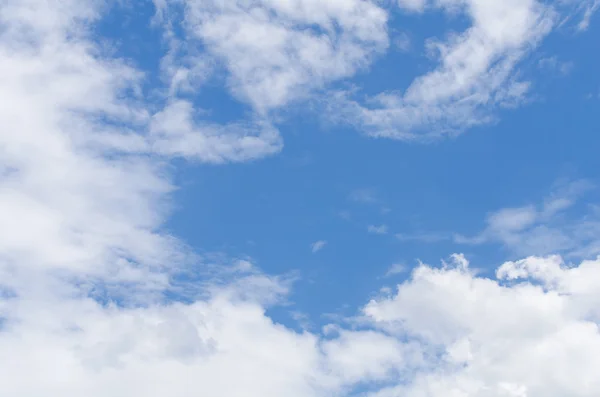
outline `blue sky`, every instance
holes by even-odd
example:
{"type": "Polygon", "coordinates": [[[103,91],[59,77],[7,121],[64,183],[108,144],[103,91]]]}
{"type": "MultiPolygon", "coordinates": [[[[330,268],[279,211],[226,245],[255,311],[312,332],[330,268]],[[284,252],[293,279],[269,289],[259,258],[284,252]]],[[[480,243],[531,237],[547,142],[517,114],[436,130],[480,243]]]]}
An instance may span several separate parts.
{"type": "MultiPolygon", "coordinates": [[[[442,235],[460,234],[475,235],[484,228],[486,215],[502,208],[538,204],[560,184],[568,184],[583,179],[597,181],[600,164],[597,154],[598,140],[595,113],[599,99],[595,87],[600,87],[596,71],[599,57],[594,53],[596,33],[592,25],[586,32],[573,32],[573,27],[566,26],[554,33],[520,65],[518,72],[532,81],[532,91],[523,105],[515,109],[503,109],[495,113],[496,120],[468,131],[458,137],[427,144],[368,138],[351,128],[322,123],[322,113],[294,108],[279,126],[286,146],[276,156],[248,164],[228,166],[185,165],[176,172],[182,188],[176,194],[177,210],[167,226],[198,250],[224,252],[237,256],[249,255],[270,274],[297,270],[301,275],[293,299],[301,310],[318,315],[324,308],[335,310],[346,304],[353,308],[385,281],[380,280],[392,264],[403,263],[409,270],[419,259],[433,264],[453,251],[466,252],[493,269],[496,263],[519,257],[496,242],[479,246],[464,246],[441,240],[442,235]],[[430,235],[434,241],[402,240],[395,235],[430,235]],[[328,242],[320,252],[313,253],[309,245],[320,240],[328,242]],[[387,226],[385,235],[368,233],[371,226],[387,226]]],[[[390,28],[411,32],[411,50],[403,53],[393,49],[348,84],[359,84],[365,90],[404,89],[419,72],[425,71],[431,62],[423,53],[423,38],[437,34],[427,29],[437,17],[449,24],[445,29],[459,29],[461,22],[438,15],[412,18],[399,13],[390,28]]],[[[198,101],[208,107],[218,122],[242,116],[247,109],[215,92],[211,86],[204,95],[201,89],[198,101]]],[[[573,211],[583,211],[598,198],[591,191],[577,202],[573,211]]]]}
{"type": "Polygon", "coordinates": [[[600,365],[600,259],[600,164],[597,108],[600,102],[598,0],[568,1],[399,0],[392,2],[360,0],[155,1],[11,0],[0,6],[0,191],[0,298],[0,352],[0,373],[8,373],[9,383],[0,382],[0,394],[15,396],[61,395],[236,396],[466,396],[547,397],[599,395],[600,384],[592,369],[600,365]]]}

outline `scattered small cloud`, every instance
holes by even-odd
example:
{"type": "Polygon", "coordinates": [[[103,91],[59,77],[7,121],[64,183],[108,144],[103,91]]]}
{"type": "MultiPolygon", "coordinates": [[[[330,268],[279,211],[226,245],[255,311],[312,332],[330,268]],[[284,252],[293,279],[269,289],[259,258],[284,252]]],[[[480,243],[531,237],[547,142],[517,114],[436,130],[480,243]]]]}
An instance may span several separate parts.
{"type": "Polygon", "coordinates": [[[566,75],[570,73],[574,67],[574,63],[572,62],[560,61],[557,56],[543,58],[538,61],[538,65],[540,69],[559,73],[563,75],[566,75]]]}
{"type": "Polygon", "coordinates": [[[586,210],[584,215],[575,215],[577,211],[571,215],[567,212],[574,207],[585,193],[593,188],[592,184],[584,180],[570,182],[561,182],[556,185],[554,191],[538,204],[530,204],[518,207],[501,208],[488,214],[485,219],[486,227],[480,232],[469,236],[457,233],[437,232],[399,233],[394,236],[399,240],[405,242],[437,243],[443,241],[450,241],[457,244],[474,245],[500,243],[514,254],[521,256],[560,253],[570,257],[587,257],[600,254],[600,207],[592,205],[581,205],[586,210]]]}
{"type": "Polygon", "coordinates": [[[357,189],[351,192],[349,196],[349,199],[356,202],[368,204],[372,204],[376,203],[380,201],[377,193],[375,189],[369,188],[363,188],[361,189],[357,189]]]}
{"type": "Polygon", "coordinates": [[[316,253],[323,249],[326,245],[327,243],[328,242],[324,240],[320,240],[311,244],[311,249],[312,253],[316,253]]]}
{"type": "Polygon", "coordinates": [[[311,321],[308,315],[305,313],[298,311],[292,311],[291,310],[290,315],[295,322],[305,331],[311,330],[312,326],[311,321]]]}
{"type": "Polygon", "coordinates": [[[387,225],[381,225],[377,226],[373,225],[369,225],[367,229],[369,233],[373,234],[384,235],[388,233],[388,229],[387,225]]]}
{"type": "Polygon", "coordinates": [[[593,1],[588,1],[589,4],[586,7],[581,20],[578,26],[578,31],[585,31],[589,28],[592,17],[595,13],[600,7],[600,0],[595,0],[593,1]]]}
{"type": "Polygon", "coordinates": [[[569,217],[566,211],[573,207],[584,193],[591,189],[592,185],[584,180],[564,184],[559,187],[540,204],[511,208],[502,208],[487,215],[485,230],[473,236],[456,235],[454,239],[457,243],[474,245],[497,242],[501,243],[518,255],[544,255],[552,253],[565,253],[571,256],[588,256],[600,253],[600,212],[593,206],[588,206],[588,210],[584,217],[569,217]]]}
{"type": "Polygon", "coordinates": [[[393,263],[388,269],[385,275],[385,277],[389,277],[407,272],[409,268],[405,265],[401,263],[393,263]]]}
{"type": "Polygon", "coordinates": [[[393,42],[395,46],[399,51],[404,52],[408,52],[411,48],[412,44],[410,36],[405,32],[400,32],[393,40],[393,42]]]}

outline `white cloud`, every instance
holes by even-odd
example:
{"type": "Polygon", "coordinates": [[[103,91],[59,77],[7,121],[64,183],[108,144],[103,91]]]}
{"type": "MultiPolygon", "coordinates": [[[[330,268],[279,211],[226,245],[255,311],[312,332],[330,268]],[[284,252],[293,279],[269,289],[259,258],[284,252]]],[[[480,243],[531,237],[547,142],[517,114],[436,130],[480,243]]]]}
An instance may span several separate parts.
{"type": "Polygon", "coordinates": [[[154,280],[158,283],[165,283],[164,273],[156,273],[166,262],[175,269],[186,255],[176,240],[158,231],[168,210],[168,196],[172,188],[161,158],[154,158],[155,154],[190,157],[207,162],[248,160],[272,153],[280,148],[277,132],[270,127],[261,125],[256,134],[244,126],[204,127],[192,122],[186,113],[192,110],[182,102],[172,104],[153,115],[144,100],[141,87],[143,75],[120,60],[111,58],[89,40],[90,27],[100,16],[102,3],[89,1],[6,1],[0,14],[3,29],[0,35],[0,120],[4,130],[0,135],[0,155],[4,171],[0,183],[0,223],[13,226],[0,232],[0,256],[9,267],[20,264],[8,282],[12,283],[34,271],[59,271],[79,277],[107,277],[116,281],[154,280]]]}
{"type": "Polygon", "coordinates": [[[314,253],[316,253],[323,249],[326,245],[327,243],[328,242],[324,240],[320,240],[311,244],[311,251],[314,253]]]}
{"type": "MultiPolygon", "coordinates": [[[[0,333],[0,368],[5,379],[0,385],[0,393],[13,396],[33,396],[43,394],[70,396],[122,396],[140,392],[148,396],[193,396],[200,390],[210,396],[330,396],[357,382],[387,379],[393,371],[404,368],[412,347],[390,337],[374,332],[344,331],[334,338],[323,340],[310,333],[296,333],[272,322],[264,313],[263,302],[236,298],[239,292],[224,288],[211,297],[188,304],[152,305],[148,307],[129,308],[105,307],[88,299],[72,299],[50,300],[43,303],[23,300],[8,302],[3,311],[11,316],[0,333]]],[[[273,287],[271,280],[262,285],[273,287]]]]}
{"type": "Polygon", "coordinates": [[[404,32],[400,32],[393,38],[393,42],[398,50],[402,52],[406,52],[410,50],[412,45],[412,41],[410,36],[408,33],[404,32]]]}
{"type": "MultiPolygon", "coordinates": [[[[583,6],[569,0],[550,2],[536,0],[491,2],[486,0],[400,0],[396,2],[378,2],[363,0],[337,0],[324,3],[314,0],[262,0],[250,3],[240,0],[227,2],[186,0],[168,3],[156,0],[159,15],[169,28],[184,19],[185,47],[176,40],[170,59],[179,59],[185,66],[166,62],[173,84],[188,86],[189,74],[207,76],[206,70],[226,69],[229,90],[236,98],[250,105],[255,112],[265,117],[293,103],[315,99],[321,102],[328,118],[344,123],[350,123],[371,136],[410,140],[426,141],[448,135],[453,136],[472,126],[494,121],[495,110],[501,107],[513,107],[527,101],[531,82],[521,79],[519,65],[555,27],[559,15],[566,15],[583,6]],[[330,91],[331,83],[347,80],[370,66],[374,60],[388,49],[388,14],[394,10],[382,8],[396,4],[404,10],[411,12],[443,11],[453,15],[461,12],[472,22],[471,27],[460,33],[449,32],[444,38],[428,38],[426,46],[430,56],[437,61],[436,66],[426,73],[416,77],[404,91],[386,91],[360,100],[360,87],[334,92],[330,91]],[[199,55],[179,54],[181,47],[206,50],[199,55]],[[184,14],[168,19],[171,10],[179,9],[184,14]]],[[[400,50],[406,51],[410,45],[409,35],[403,33],[392,39],[400,50]]],[[[585,1],[584,25],[598,5],[595,1],[585,1]]]]}
{"type": "Polygon", "coordinates": [[[388,233],[388,229],[387,225],[381,225],[377,226],[373,225],[369,225],[367,229],[368,233],[383,235],[388,233]]]}
{"type": "Polygon", "coordinates": [[[485,218],[485,227],[481,232],[468,236],[463,234],[431,231],[427,232],[399,233],[394,236],[399,240],[405,242],[435,243],[443,241],[450,241],[458,244],[475,245],[497,243],[504,245],[515,256],[544,255],[560,253],[569,258],[584,258],[600,254],[600,240],[597,235],[600,230],[600,210],[597,206],[582,204],[582,197],[595,187],[589,182],[584,180],[571,182],[563,181],[556,184],[554,191],[538,204],[530,204],[519,207],[502,208],[489,213],[485,218]],[[577,204],[585,209],[582,216],[579,208],[574,208],[577,204]]]}
{"type": "Polygon", "coordinates": [[[164,109],[154,113],[145,102],[141,87],[142,73],[103,53],[91,40],[90,25],[99,18],[105,4],[89,1],[45,1],[21,0],[4,2],[0,12],[0,120],[0,224],[0,374],[0,394],[21,397],[45,395],[76,396],[122,396],[142,393],[147,396],[192,396],[200,390],[211,396],[331,396],[357,382],[379,381],[403,365],[405,345],[391,337],[369,332],[346,332],[328,341],[308,333],[299,334],[275,323],[265,315],[265,309],[287,293],[289,285],[280,279],[259,274],[247,260],[218,270],[202,266],[183,244],[160,229],[170,208],[169,195],[173,188],[164,163],[171,155],[211,162],[251,160],[275,152],[280,145],[276,131],[260,122],[251,125],[217,126],[194,121],[190,104],[178,99],[176,90],[172,91],[164,109]],[[191,303],[165,302],[165,293],[177,294],[191,303]],[[189,284],[172,277],[182,272],[193,280],[189,284]],[[197,273],[213,274],[213,279],[196,281],[197,273]]]}
{"type": "Polygon", "coordinates": [[[395,263],[390,266],[385,275],[386,277],[390,277],[394,275],[401,274],[407,272],[408,268],[404,264],[400,263],[395,263]]]}
{"type": "Polygon", "coordinates": [[[553,57],[548,57],[540,59],[538,63],[541,69],[545,69],[551,71],[556,71],[563,75],[566,75],[570,73],[574,66],[573,62],[564,62],[559,60],[557,56],[551,56],[553,57]]]}
{"type": "Polygon", "coordinates": [[[152,148],[155,152],[171,156],[179,156],[192,159],[200,159],[208,162],[219,163],[231,161],[245,161],[259,158],[276,153],[281,150],[283,144],[278,131],[267,123],[219,125],[211,124],[201,125],[193,121],[193,107],[188,101],[178,100],[169,104],[161,111],[153,115],[150,127],[150,132],[152,139],[152,148]]]}
{"type": "MultiPolygon", "coordinates": [[[[357,384],[398,385],[416,395],[447,396],[449,390],[491,395],[526,390],[533,397],[598,395],[598,332],[598,261],[585,262],[578,267],[560,266],[557,258],[534,259],[502,265],[498,273],[499,281],[476,278],[466,268],[464,257],[455,257],[460,266],[440,269],[421,267],[394,297],[371,302],[364,311],[375,325],[367,329],[341,329],[334,336],[292,331],[267,317],[267,308],[285,299],[291,285],[286,280],[261,274],[247,261],[239,261],[200,282],[192,277],[215,270],[203,267],[182,243],[161,229],[170,207],[169,194],[174,189],[164,164],[171,155],[210,162],[249,160],[275,152],[280,145],[275,131],[262,121],[230,126],[207,125],[193,120],[193,110],[172,91],[165,107],[156,111],[144,101],[140,72],[105,54],[91,40],[88,26],[100,17],[101,2],[76,0],[10,0],[0,10],[0,160],[0,374],[0,395],[27,397],[43,395],[117,397],[134,395],[187,397],[197,395],[199,390],[209,396],[292,397],[345,395],[357,384]],[[167,301],[166,293],[183,295],[189,303],[167,301]],[[446,362],[439,359],[433,346],[449,353],[446,362]],[[182,272],[193,279],[188,283],[172,277],[182,272]],[[531,277],[545,288],[532,285],[518,277],[531,277]]],[[[553,214],[568,203],[554,200],[540,212],[553,214]]],[[[382,395],[399,394],[393,389],[383,389],[382,395]]]]}
{"type": "Polygon", "coordinates": [[[378,203],[380,200],[378,194],[375,189],[369,188],[363,188],[361,189],[357,189],[351,192],[349,196],[349,199],[356,202],[370,204],[378,203]]]}
{"type": "MultiPolygon", "coordinates": [[[[472,25],[465,31],[459,34],[451,34],[446,40],[430,39],[428,46],[431,52],[440,61],[435,69],[414,79],[404,93],[384,92],[371,98],[365,105],[353,100],[348,93],[339,93],[330,110],[342,120],[350,120],[373,136],[412,140],[426,140],[449,134],[455,134],[471,126],[490,121],[493,117],[493,110],[500,106],[513,106],[523,100],[529,88],[529,82],[519,80],[517,68],[520,61],[551,31],[556,15],[550,6],[536,0],[492,2],[484,0],[439,0],[428,2],[428,6],[452,12],[463,11],[472,21],[472,25]]],[[[425,1],[400,2],[411,9],[423,9],[425,1]]]]}
{"type": "Polygon", "coordinates": [[[532,206],[525,206],[527,207],[515,208],[510,208],[502,209],[492,214],[488,218],[488,223],[491,229],[500,232],[510,232],[522,230],[534,224],[538,215],[536,209],[532,206]]]}
{"type": "Polygon", "coordinates": [[[578,266],[565,266],[559,257],[538,258],[533,257],[517,262],[506,263],[497,270],[497,278],[489,279],[475,276],[462,256],[456,256],[453,262],[440,269],[422,265],[413,272],[412,278],[399,286],[396,294],[371,301],[364,309],[365,319],[381,329],[404,338],[420,340],[421,347],[430,361],[408,382],[370,394],[377,397],[408,396],[502,396],[527,397],[592,396],[600,392],[600,384],[595,371],[600,362],[600,335],[598,331],[600,294],[600,260],[583,262],[578,266]]]}
{"type": "Polygon", "coordinates": [[[584,217],[572,215],[566,213],[586,191],[590,190],[591,186],[587,181],[579,181],[565,184],[539,204],[513,208],[504,208],[489,214],[486,220],[487,226],[480,234],[470,237],[455,235],[454,240],[459,243],[478,244],[493,242],[500,242],[516,254],[520,256],[527,255],[543,255],[560,252],[570,256],[587,257],[600,253],[600,241],[597,234],[600,229],[600,214],[595,207],[590,207],[584,217]]]}
{"type": "Polygon", "coordinates": [[[200,40],[209,52],[229,71],[229,87],[237,97],[249,103],[260,113],[283,106],[296,99],[305,97],[313,91],[321,89],[329,82],[352,76],[357,70],[367,67],[374,56],[383,52],[387,48],[388,40],[386,28],[387,12],[367,0],[342,0],[323,2],[312,0],[294,0],[290,1],[262,0],[251,4],[244,1],[197,1],[187,0],[186,5],[186,24],[190,35],[189,40],[200,40]]]}
{"type": "Polygon", "coordinates": [[[411,11],[422,12],[425,8],[427,4],[427,0],[398,0],[398,6],[404,9],[411,11]]]}
{"type": "Polygon", "coordinates": [[[588,0],[581,2],[580,7],[584,9],[582,18],[578,25],[578,30],[583,31],[588,30],[592,17],[600,7],[600,0],[588,0]]]}

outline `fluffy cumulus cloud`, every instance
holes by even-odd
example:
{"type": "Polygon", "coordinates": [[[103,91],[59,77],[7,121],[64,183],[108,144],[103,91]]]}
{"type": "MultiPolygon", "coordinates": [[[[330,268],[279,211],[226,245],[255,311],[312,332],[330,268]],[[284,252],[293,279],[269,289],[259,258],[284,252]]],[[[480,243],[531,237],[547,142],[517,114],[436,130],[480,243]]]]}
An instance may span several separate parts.
{"type": "Polygon", "coordinates": [[[169,195],[173,188],[164,162],[172,155],[208,162],[247,160],[273,153],[279,146],[278,134],[268,124],[207,126],[193,119],[191,105],[169,93],[159,111],[145,101],[142,87],[143,75],[125,62],[112,58],[92,41],[93,25],[101,15],[104,4],[90,1],[6,1],[0,9],[0,125],[0,156],[1,160],[0,203],[0,357],[0,394],[18,396],[60,395],[64,396],[189,395],[234,396],[329,395],[356,382],[381,379],[404,362],[403,345],[391,338],[366,332],[342,333],[330,342],[309,334],[300,334],[273,323],[264,313],[288,288],[285,281],[259,274],[247,262],[215,271],[207,267],[198,270],[212,276],[192,286],[176,282],[178,275],[189,273],[199,262],[180,241],[160,230],[169,208],[169,195]],[[187,299],[185,304],[165,299],[166,292],[187,299]],[[362,352],[351,353],[355,346],[362,346],[362,352]]]}
{"type": "MultiPolygon", "coordinates": [[[[0,386],[2,394],[14,396],[38,396],[46,394],[69,396],[124,396],[141,393],[148,396],[194,396],[200,394],[214,396],[326,396],[334,394],[353,383],[385,379],[393,369],[403,368],[411,347],[376,332],[344,332],[334,339],[326,341],[307,333],[299,334],[273,323],[264,313],[264,302],[255,298],[241,297],[238,292],[246,293],[247,284],[242,292],[226,287],[205,300],[198,300],[191,304],[159,304],[135,308],[120,308],[102,305],[90,299],[68,299],[37,301],[21,298],[4,305],[3,313],[9,316],[0,334],[0,346],[3,352],[0,365],[4,380],[0,386]]],[[[274,288],[269,279],[254,280],[255,287],[262,289],[274,288]]]]}
{"type": "Polygon", "coordinates": [[[418,340],[428,361],[424,371],[420,371],[406,384],[389,387],[372,394],[378,397],[415,396],[492,396],[496,397],[579,396],[594,396],[600,392],[600,383],[595,370],[600,364],[599,300],[600,260],[583,262],[578,266],[565,264],[560,257],[533,257],[501,265],[492,279],[477,276],[463,256],[455,255],[450,263],[445,263],[441,269],[423,265],[414,270],[412,278],[399,286],[395,294],[373,300],[362,310],[366,321],[373,323],[380,329],[398,337],[418,340]]]}
{"type": "MultiPolygon", "coordinates": [[[[170,194],[174,188],[166,164],[173,157],[213,163],[252,160],[275,153],[282,147],[278,132],[260,112],[295,98],[296,88],[317,89],[328,81],[352,74],[387,44],[384,11],[371,3],[356,0],[321,3],[307,1],[259,2],[253,9],[244,2],[188,2],[190,28],[231,71],[231,89],[251,101],[258,114],[247,120],[225,125],[205,123],[179,89],[194,87],[189,76],[201,73],[195,68],[174,70],[168,53],[163,64],[168,87],[160,104],[146,100],[144,74],[96,43],[93,29],[108,4],[90,0],[6,0],[0,8],[0,358],[0,395],[20,397],[57,396],[123,397],[128,396],[347,396],[365,386],[377,396],[598,396],[600,385],[594,369],[600,366],[599,305],[600,261],[586,261],[577,266],[564,264],[558,257],[531,258],[502,265],[493,279],[474,275],[461,255],[439,269],[422,265],[393,295],[368,302],[351,327],[333,326],[328,333],[297,332],[271,320],[266,309],[285,300],[292,286],[288,279],[262,274],[245,260],[232,265],[210,266],[162,228],[170,208],[170,194]],[[274,52],[265,54],[243,40],[257,38],[274,52]]],[[[527,22],[530,11],[544,8],[528,2],[515,6],[527,22]]],[[[503,226],[513,228],[532,221],[526,216],[516,216],[503,226]]],[[[422,97],[435,79],[431,77],[419,83],[422,97]]],[[[506,40],[504,32],[495,39],[506,40]]]]}
{"type": "Polygon", "coordinates": [[[78,276],[108,276],[115,281],[131,282],[147,277],[161,284],[163,276],[155,273],[166,263],[176,265],[184,260],[181,248],[175,240],[157,231],[168,209],[167,197],[172,188],[163,163],[164,156],[184,156],[208,162],[237,161],[259,157],[275,152],[280,146],[277,132],[265,124],[251,129],[247,126],[207,126],[191,121],[190,106],[166,97],[164,109],[157,112],[151,110],[144,100],[141,88],[143,75],[123,61],[112,58],[90,40],[92,24],[100,18],[101,4],[97,2],[75,1],[28,1],[6,1],[0,12],[1,31],[0,36],[0,120],[2,127],[0,138],[0,155],[2,159],[0,194],[0,223],[12,226],[1,230],[0,256],[10,270],[8,278],[10,283],[16,283],[34,269],[78,276]]]}
{"type": "Polygon", "coordinates": [[[324,2],[313,0],[294,0],[290,1],[266,0],[251,2],[242,0],[226,1],[207,1],[185,0],[186,24],[190,39],[199,41],[229,72],[229,86],[235,95],[251,104],[253,108],[262,113],[287,104],[323,87],[327,83],[351,76],[368,65],[374,56],[384,51],[388,47],[387,25],[387,13],[375,4],[365,0],[340,0],[324,2]]]}

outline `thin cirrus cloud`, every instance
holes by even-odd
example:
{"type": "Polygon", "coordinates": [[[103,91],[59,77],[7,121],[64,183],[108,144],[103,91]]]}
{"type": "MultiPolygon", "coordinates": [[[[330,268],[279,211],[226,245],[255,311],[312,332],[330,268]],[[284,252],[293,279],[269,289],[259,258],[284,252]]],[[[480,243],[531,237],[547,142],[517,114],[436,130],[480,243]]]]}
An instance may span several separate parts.
{"type": "Polygon", "coordinates": [[[408,271],[408,267],[405,265],[401,263],[395,263],[390,266],[386,272],[385,277],[389,277],[405,273],[408,271]]]}
{"type": "Polygon", "coordinates": [[[577,26],[580,31],[584,31],[589,28],[592,16],[597,12],[600,7],[600,0],[589,0],[580,2],[579,6],[580,10],[583,9],[583,15],[580,21],[577,26]]]}
{"type": "Polygon", "coordinates": [[[312,253],[316,253],[324,249],[327,244],[327,241],[323,240],[319,240],[311,244],[310,248],[311,248],[312,253]]]}

